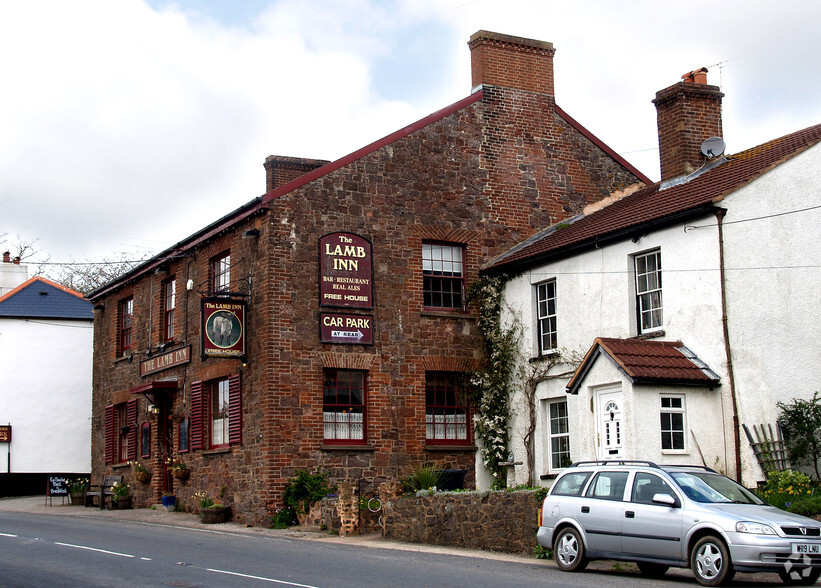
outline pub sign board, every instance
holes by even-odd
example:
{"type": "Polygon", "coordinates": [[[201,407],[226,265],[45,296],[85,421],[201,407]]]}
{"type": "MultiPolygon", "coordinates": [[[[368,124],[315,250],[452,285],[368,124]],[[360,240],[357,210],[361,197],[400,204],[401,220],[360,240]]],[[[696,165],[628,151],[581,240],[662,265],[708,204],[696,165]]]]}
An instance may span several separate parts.
{"type": "Polygon", "coordinates": [[[8,425],[0,425],[0,443],[10,443],[12,435],[12,427],[9,423],[8,425]]]}
{"type": "Polygon", "coordinates": [[[158,372],[163,370],[190,362],[190,357],[191,345],[185,347],[155,356],[141,362],[140,365],[140,375],[144,376],[158,372]]]}
{"type": "Polygon", "coordinates": [[[225,298],[203,298],[202,303],[202,329],[202,357],[220,357],[239,358],[245,355],[245,301],[225,298]]]}
{"type": "Polygon", "coordinates": [[[368,240],[353,233],[338,232],[325,235],[319,239],[320,273],[320,306],[326,306],[373,309],[372,267],[372,245],[368,240]]]}
{"type": "Polygon", "coordinates": [[[367,345],[373,344],[373,316],[330,313],[320,313],[320,320],[321,342],[328,343],[360,344],[367,345]]]}

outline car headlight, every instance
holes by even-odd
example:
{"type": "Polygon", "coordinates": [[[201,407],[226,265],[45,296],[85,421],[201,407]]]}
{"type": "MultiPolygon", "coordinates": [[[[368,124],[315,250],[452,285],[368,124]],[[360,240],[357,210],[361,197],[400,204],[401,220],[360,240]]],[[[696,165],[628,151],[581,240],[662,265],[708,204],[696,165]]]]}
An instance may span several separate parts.
{"type": "Polygon", "coordinates": [[[747,521],[736,522],[736,531],[742,533],[747,533],[761,535],[776,535],[774,529],[768,525],[760,523],[747,521]]]}

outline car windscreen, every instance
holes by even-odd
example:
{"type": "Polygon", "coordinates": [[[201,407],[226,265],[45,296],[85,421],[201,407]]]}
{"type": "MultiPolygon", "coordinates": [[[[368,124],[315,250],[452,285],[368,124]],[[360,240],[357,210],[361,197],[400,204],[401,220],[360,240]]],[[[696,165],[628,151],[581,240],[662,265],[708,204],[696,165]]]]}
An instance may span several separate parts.
{"type": "Polygon", "coordinates": [[[766,503],[754,494],[734,481],[722,475],[708,472],[669,472],[687,497],[695,501],[705,503],[728,503],[761,505],[766,503]]]}

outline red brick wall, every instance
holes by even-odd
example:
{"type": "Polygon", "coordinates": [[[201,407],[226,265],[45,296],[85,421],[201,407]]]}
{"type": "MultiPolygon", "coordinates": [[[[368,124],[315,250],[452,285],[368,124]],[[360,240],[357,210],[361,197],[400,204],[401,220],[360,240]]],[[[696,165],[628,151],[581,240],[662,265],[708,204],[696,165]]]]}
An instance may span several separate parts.
{"type": "Polygon", "coordinates": [[[656,106],[659,141],[661,172],[661,179],[665,180],[694,171],[705,163],[705,158],[700,152],[700,146],[705,139],[722,135],[721,100],[723,96],[718,86],[683,81],[658,92],[653,102],[656,106]]]}

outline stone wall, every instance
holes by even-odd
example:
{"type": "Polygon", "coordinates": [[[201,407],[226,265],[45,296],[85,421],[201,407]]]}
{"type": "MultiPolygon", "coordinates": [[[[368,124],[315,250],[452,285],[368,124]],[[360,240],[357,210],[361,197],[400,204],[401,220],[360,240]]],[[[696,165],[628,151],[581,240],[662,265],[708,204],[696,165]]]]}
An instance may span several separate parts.
{"type": "Polygon", "coordinates": [[[494,491],[488,492],[440,493],[424,497],[402,497],[383,503],[384,537],[400,541],[532,555],[536,545],[537,519],[541,502],[536,496],[536,491],[519,491],[515,492],[494,491]]]}

